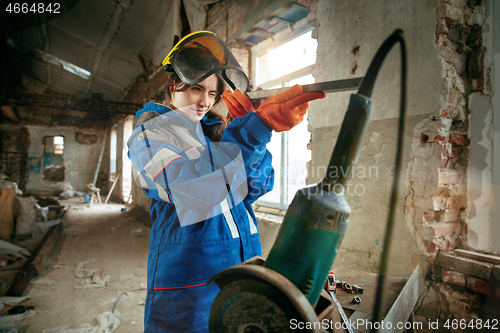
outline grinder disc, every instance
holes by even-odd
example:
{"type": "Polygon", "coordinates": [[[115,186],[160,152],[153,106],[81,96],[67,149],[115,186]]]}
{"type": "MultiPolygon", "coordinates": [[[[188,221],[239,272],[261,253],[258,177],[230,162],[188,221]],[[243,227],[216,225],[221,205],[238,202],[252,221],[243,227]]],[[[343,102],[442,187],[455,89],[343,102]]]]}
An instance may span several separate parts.
{"type": "Polygon", "coordinates": [[[308,330],[291,329],[297,326],[292,324],[302,321],[298,312],[292,305],[285,295],[271,285],[263,281],[248,279],[241,279],[230,282],[223,287],[215,299],[211,309],[209,327],[210,332],[217,333],[223,332],[228,333],[264,333],[271,332],[275,333],[286,332],[307,332],[308,330]]]}

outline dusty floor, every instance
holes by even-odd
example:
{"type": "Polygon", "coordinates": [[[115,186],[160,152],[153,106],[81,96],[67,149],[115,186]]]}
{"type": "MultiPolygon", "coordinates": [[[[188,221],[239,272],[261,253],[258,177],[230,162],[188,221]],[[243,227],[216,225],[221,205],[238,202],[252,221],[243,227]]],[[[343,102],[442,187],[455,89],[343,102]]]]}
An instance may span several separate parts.
{"type": "MultiPolygon", "coordinates": [[[[71,206],[64,218],[66,224],[63,232],[39,277],[33,280],[23,296],[35,296],[21,303],[26,306],[34,306],[35,315],[18,322],[17,332],[35,333],[44,332],[48,333],[87,332],[89,327],[99,326],[98,316],[108,315],[114,309],[119,312],[119,327],[113,332],[122,333],[143,332],[143,316],[144,306],[149,235],[150,229],[122,211],[123,205],[113,204],[102,205],[94,203],[93,207],[83,203],[83,197],[61,201],[62,205],[71,206]],[[100,270],[100,278],[105,279],[109,274],[109,280],[105,286],[86,288],[89,277],[77,277],[91,272],[94,268],[100,270]],[[75,271],[78,263],[89,262],[83,265],[84,270],[75,271]]],[[[101,325],[105,327],[105,320],[99,319],[101,325]]],[[[113,327],[109,323],[106,328],[113,327]]]]}

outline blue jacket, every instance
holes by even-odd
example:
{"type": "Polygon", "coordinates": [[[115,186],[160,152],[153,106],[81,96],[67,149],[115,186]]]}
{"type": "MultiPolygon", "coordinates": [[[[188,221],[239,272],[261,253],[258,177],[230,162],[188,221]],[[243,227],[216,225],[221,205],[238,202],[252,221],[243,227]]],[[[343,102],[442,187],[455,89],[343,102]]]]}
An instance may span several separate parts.
{"type": "MultiPolygon", "coordinates": [[[[145,309],[145,332],[207,332],[210,307],[219,290],[215,284],[206,285],[207,280],[220,271],[261,254],[261,247],[256,219],[250,204],[273,188],[274,172],[271,163],[272,156],[266,148],[271,136],[271,128],[253,112],[234,120],[226,129],[220,143],[215,143],[203,135],[200,123],[193,123],[168,107],[148,102],[136,115],[140,120],[128,142],[129,156],[133,162],[135,179],[151,199],[150,214],[153,223],[150,238],[147,278],[147,295],[145,309]]],[[[201,122],[214,121],[204,117],[201,122]]]]}

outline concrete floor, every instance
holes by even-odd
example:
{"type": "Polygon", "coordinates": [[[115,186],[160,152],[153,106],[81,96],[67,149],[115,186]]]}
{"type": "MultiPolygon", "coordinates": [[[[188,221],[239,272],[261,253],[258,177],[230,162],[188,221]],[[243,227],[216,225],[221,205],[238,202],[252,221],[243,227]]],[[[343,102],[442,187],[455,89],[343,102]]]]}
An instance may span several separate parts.
{"type": "Polygon", "coordinates": [[[114,307],[119,313],[119,327],[113,332],[122,333],[143,332],[143,320],[144,302],[146,295],[146,272],[150,229],[122,211],[123,205],[113,204],[102,205],[94,203],[92,208],[83,203],[83,197],[60,201],[62,205],[71,206],[63,218],[66,222],[65,228],[39,277],[33,279],[23,296],[35,296],[20,304],[33,307],[36,314],[17,323],[17,332],[36,333],[42,332],[49,333],[82,333],[91,331],[90,327],[95,327],[101,325],[101,329],[110,329],[118,323],[106,324],[108,318],[110,323],[114,318],[109,316],[114,307]],[[109,274],[109,281],[102,287],[81,288],[88,278],[75,276],[75,270],[79,262],[87,262],[79,273],[86,273],[93,269],[100,269],[100,277],[104,280],[109,274]]]}

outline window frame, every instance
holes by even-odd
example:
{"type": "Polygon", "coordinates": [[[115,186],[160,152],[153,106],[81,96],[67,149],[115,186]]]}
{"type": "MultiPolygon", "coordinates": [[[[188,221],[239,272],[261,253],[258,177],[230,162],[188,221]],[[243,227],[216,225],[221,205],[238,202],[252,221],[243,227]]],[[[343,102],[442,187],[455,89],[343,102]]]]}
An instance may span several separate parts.
{"type": "MultiPolygon", "coordinates": [[[[312,74],[314,64],[305,67],[272,80],[257,85],[257,58],[278,47],[302,35],[315,29],[307,23],[307,18],[304,18],[288,28],[276,34],[272,37],[252,47],[251,64],[253,69],[251,79],[254,87],[260,87],[267,89],[277,86],[286,87],[287,82],[312,74]]],[[[289,166],[288,151],[288,131],[281,132],[280,182],[280,198],[279,203],[258,199],[255,203],[256,206],[267,207],[279,210],[280,213],[288,208],[288,170],[289,166]]]]}

